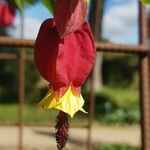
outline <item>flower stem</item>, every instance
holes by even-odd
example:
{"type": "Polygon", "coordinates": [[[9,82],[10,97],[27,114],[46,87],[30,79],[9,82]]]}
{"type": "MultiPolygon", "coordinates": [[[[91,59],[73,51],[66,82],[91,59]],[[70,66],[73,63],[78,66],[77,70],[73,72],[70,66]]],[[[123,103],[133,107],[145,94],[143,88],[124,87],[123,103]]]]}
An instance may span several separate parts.
{"type": "Polygon", "coordinates": [[[58,150],[65,150],[66,145],[68,138],[69,124],[68,119],[68,115],[65,113],[61,111],[58,113],[58,115],[56,119],[56,127],[55,125],[56,133],[56,138],[57,146],[58,150]]]}

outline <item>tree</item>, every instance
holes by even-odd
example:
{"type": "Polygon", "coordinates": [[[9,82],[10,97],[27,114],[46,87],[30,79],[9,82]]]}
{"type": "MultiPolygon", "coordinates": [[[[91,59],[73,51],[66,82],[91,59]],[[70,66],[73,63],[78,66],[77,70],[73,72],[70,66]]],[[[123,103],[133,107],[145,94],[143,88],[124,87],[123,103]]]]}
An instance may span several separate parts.
{"type": "MultiPolygon", "coordinates": [[[[95,39],[95,41],[99,41],[102,40],[101,37],[101,28],[103,13],[104,0],[92,0],[91,3],[91,5],[89,17],[89,22],[91,26],[92,31],[95,39]]],[[[102,86],[102,70],[103,54],[101,53],[97,53],[96,61],[94,69],[94,90],[95,92],[99,92],[102,86]]]]}

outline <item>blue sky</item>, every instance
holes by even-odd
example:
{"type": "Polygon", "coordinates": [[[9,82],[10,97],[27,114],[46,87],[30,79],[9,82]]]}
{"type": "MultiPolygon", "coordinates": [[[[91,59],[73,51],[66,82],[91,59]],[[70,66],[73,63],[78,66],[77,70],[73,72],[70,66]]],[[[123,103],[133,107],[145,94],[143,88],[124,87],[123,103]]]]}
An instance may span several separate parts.
{"type": "MultiPolygon", "coordinates": [[[[138,31],[137,22],[137,4],[138,0],[106,0],[105,3],[105,11],[103,19],[102,32],[102,36],[107,39],[113,43],[128,44],[137,44],[138,40],[138,34],[137,36],[138,31]]],[[[38,3],[35,5],[26,7],[25,10],[25,38],[30,38],[35,39],[37,35],[40,25],[44,20],[52,16],[48,10],[40,3],[38,3]]],[[[15,21],[15,25],[19,28],[19,16],[15,21]]],[[[18,36],[19,32],[17,31],[16,35],[18,36]]]]}
{"type": "Polygon", "coordinates": [[[43,21],[41,20],[45,20],[45,19],[52,16],[48,10],[40,3],[36,3],[35,5],[26,7],[25,10],[25,15],[26,17],[30,17],[43,21]]]}
{"type": "Polygon", "coordinates": [[[138,42],[138,24],[137,26],[138,20],[138,0],[106,0],[105,7],[105,11],[103,21],[103,30],[102,28],[103,37],[110,40],[112,43],[131,44],[137,44],[138,42]]]}
{"type": "Polygon", "coordinates": [[[105,4],[105,9],[108,10],[114,7],[115,5],[115,7],[118,6],[119,8],[120,5],[124,5],[129,4],[131,0],[106,0],[105,2],[106,6],[105,4]]]}

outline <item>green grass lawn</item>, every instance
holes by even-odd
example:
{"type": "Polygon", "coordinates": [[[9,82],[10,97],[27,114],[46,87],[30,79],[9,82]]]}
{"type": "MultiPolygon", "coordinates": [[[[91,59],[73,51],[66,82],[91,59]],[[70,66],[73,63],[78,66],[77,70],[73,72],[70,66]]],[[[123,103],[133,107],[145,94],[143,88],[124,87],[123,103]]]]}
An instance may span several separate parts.
{"type": "Polygon", "coordinates": [[[9,105],[0,105],[0,123],[7,123],[16,124],[18,119],[18,114],[17,116],[18,110],[17,105],[11,104],[7,104],[9,105]]]}
{"type": "MultiPolygon", "coordinates": [[[[132,123],[139,123],[139,116],[140,118],[139,111],[139,106],[138,102],[139,98],[138,94],[138,90],[129,88],[119,88],[103,87],[102,91],[101,92],[96,94],[95,115],[95,121],[102,123],[110,123],[108,124],[115,123],[121,123],[125,124],[132,123]]],[[[24,120],[25,124],[53,124],[55,123],[55,119],[58,112],[58,111],[54,110],[50,110],[46,111],[41,109],[37,104],[33,105],[26,104],[25,106],[24,104],[24,120]]],[[[19,108],[17,104],[0,104],[0,123],[10,123],[14,124],[18,123],[18,116],[19,108]]],[[[71,123],[76,124],[80,124],[87,125],[87,121],[88,115],[83,113],[78,112],[72,120],[71,118],[71,123]]],[[[88,102],[87,100],[89,94],[83,93],[83,97],[85,98],[86,102],[84,107],[85,107],[87,111],[88,106],[88,102]]]]}
{"type": "Polygon", "coordinates": [[[139,96],[139,91],[138,89],[130,88],[121,88],[113,87],[115,88],[111,87],[103,86],[102,91],[100,93],[110,98],[108,99],[113,102],[112,103],[116,104],[118,107],[123,108],[130,108],[138,106],[139,96]]]}
{"type": "MultiPolygon", "coordinates": [[[[57,115],[58,111],[54,110],[45,111],[41,109],[38,105],[30,106],[32,105],[24,105],[24,120],[25,124],[46,124],[46,125],[50,124],[54,124],[56,119],[55,119],[57,115]]],[[[18,110],[19,108],[17,104],[1,104],[0,107],[0,123],[4,124],[5,123],[17,124],[18,122],[18,110]]],[[[77,124],[87,125],[87,114],[77,113],[74,118],[75,119],[71,119],[71,123],[74,124],[79,125],[77,124]]]]}
{"type": "MultiPolygon", "coordinates": [[[[104,86],[100,92],[98,93],[96,93],[95,99],[95,119],[97,122],[109,124],[130,124],[139,123],[140,119],[139,100],[139,90],[134,88],[126,88],[108,87],[104,86]]],[[[86,93],[85,96],[86,97],[87,97],[86,93]]]]}
{"type": "Polygon", "coordinates": [[[126,144],[102,144],[104,143],[100,144],[96,145],[96,146],[95,150],[140,150],[140,147],[131,146],[126,144]]]}

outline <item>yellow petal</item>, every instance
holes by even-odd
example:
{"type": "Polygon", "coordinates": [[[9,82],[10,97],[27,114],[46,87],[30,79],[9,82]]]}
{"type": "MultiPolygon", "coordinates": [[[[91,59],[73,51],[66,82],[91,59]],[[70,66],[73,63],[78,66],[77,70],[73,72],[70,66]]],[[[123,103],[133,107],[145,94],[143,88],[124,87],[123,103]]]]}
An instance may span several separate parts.
{"type": "Polygon", "coordinates": [[[58,99],[55,95],[52,89],[50,89],[44,98],[39,104],[42,108],[46,109],[50,109],[53,108],[58,109],[68,114],[72,117],[73,117],[76,112],[80,110],[81,111],[85,113],[87,113],[83,110],[82,106],[84,105],[84,101],[81,94],[79,96],[75,93],[71,87],[70,85],[68,89],[62,97],[58,99]]]}
{"type": "Polygon", "coordinates": [[[70,86],[69,88],[62,98],[61,99],[61,103],[54,108],[56,108],[63,111],[64,112],[68,113],[68,115],[69,113],[72,118],[76,112],[80,110],[83,110],[82,107],[84,105],[84,101],[81,95],[79,96],[76,95],[71,88],[70,86]]]}
{"type": "Polygon", "coordinates": [[[43,109],[50,109],[54,107],[59,103],[59,98],[58,100],[54,94],[53,90],[51,89],[49,89],[49,90],[45,97],[44,98],[39,104],[43,109]]]}
{"type": "Polygon", "coordinates": [[[91,0],[86,0],[86,1],[89,6],[90,1],[91,0]]]}

